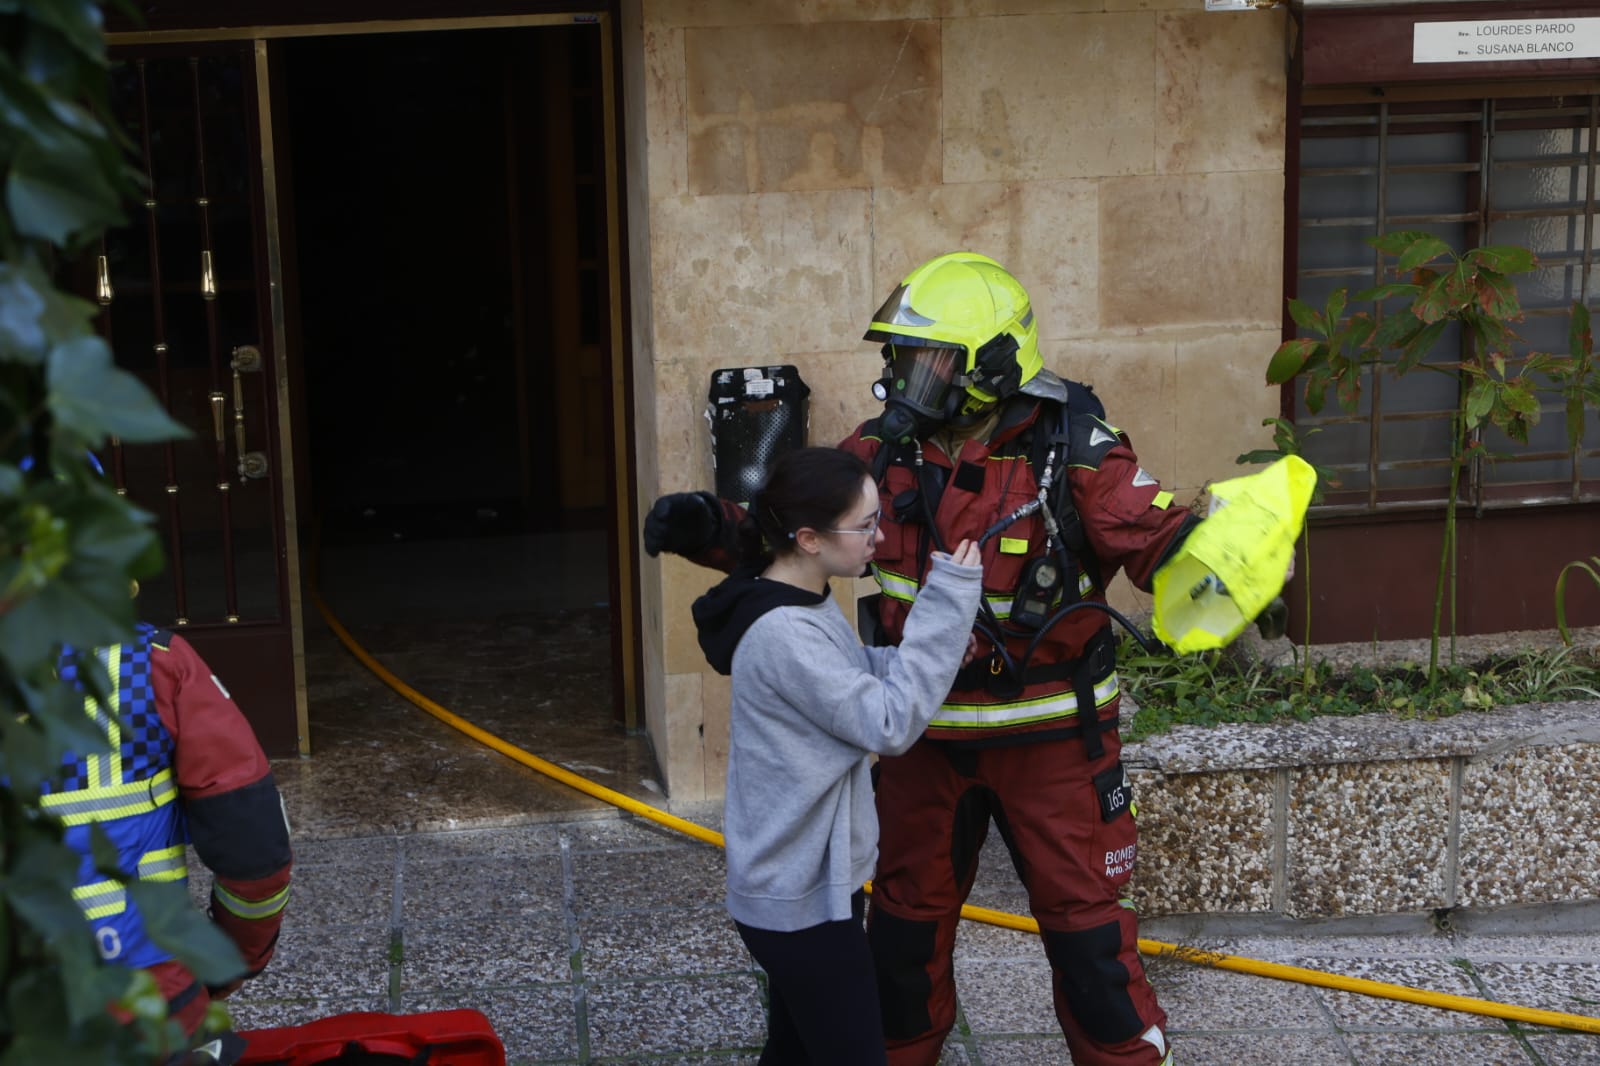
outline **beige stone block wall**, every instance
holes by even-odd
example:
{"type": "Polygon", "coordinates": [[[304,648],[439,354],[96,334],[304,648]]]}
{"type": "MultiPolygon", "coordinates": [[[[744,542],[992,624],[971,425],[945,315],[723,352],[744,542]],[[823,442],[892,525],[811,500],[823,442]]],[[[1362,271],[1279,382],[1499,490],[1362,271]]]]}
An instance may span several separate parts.
{"type": "MultiPolygon", "coordinates": [[[[634,16],[627,132],[639,500],[712,484],[703,402],[714,368],[793,362],[812,389],[810,441],[832,444],[871,412],[877,353],[859,337],[871,312],[908,268],[939,252],[965,247],[998,258],[1030,288],[1048,366],[1096,386],[1115,423],[1130,431],[1146,468],[1187,503],[1207,481],[1234,475],[1236,454],[1268,442],[1260,420],[1277,413],[1277,394],[1261,385],[1281,316],[1286,15],[1280,12],[1205,13],[1197,0],[639,0],[624,9],[634,16]]],[[[646,560],[642,568],[648,726],[673,800],[719,796],[726,755],[726,690],[709,681],[687,611],[714,576],[679,561],[646,560]]],[[[1137,607],[1137,597],[1120,581],[1112,602],[1137,607]]]]}

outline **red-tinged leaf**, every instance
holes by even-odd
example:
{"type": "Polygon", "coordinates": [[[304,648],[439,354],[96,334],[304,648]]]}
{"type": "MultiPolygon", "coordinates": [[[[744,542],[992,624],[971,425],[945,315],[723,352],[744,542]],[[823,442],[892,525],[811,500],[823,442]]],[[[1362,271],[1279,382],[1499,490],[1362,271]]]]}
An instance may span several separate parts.
{"type": "Polygon", "coordinates": [[[1327,304],[1327,321],[1331,329],[1335,328],[1348,303],[1348,290],[1341,286],[1330,294],[1327,304]]]}
{"type": "Polygon", "coordinates": [[[1569,322],[1569,353],[1576,359],[1586,359],[1593,351],[1593,341],[1590,325],[1590,314],[1586,304],[1575,300],[1569,322]]]}
{"type": "Polygon", "coordinates": [[[1476,270],[1469,264],[1463,261],[1457,264],[1454,270],[1446,276],[1445,285],[1446,295],[1453,309],[1465,308],[1473,303],[1476,290],[1476,270]]]}
{"type": "Polygon", "coordinates": [[[1586,429],[1586,420],[1585,405],[1581,393],[1568,391],[1566,398],[1566,433],[1569,450],[1576,450],[1584,438],[1586,429]]]}
{"type": "Polygon", "coordinates": [[[1305,400],[1307,408],[1312,414],[1319,414],[1325,406],[1326,393],[1331,380],[1331,374],[1326,367],[1320,367],[1308,375],[1305,393],[1305,400]]]}
{"type": "Polygon", "coordinates": [[[1301,329],[1315,334],[1320,337],[1326,337],[1328,332],[1326,325],[1317,310],[1299,299],[1290,298],[1287,303],[1292,318],[1301,329]]]}
{"type": "Polygon", "coordinates": [[[1304,369],[1309,361],[1321,348],[1325,356],[1326,349],[1322,342],[1312,338],[1295,338],[1283,343],[1272,356],[1266,374],[1267,383],[1280,385],[1290,380],[1304,369]]]}
{"type": "Polygon", "coordinates": [[[1495,407],[1495,388],[1493,384],[1481,378],[1474,381],[1469,390],[1464,409],[1467,429],[1471,429],[1479,426],[1495,407]]]}
{"type": "Polygon", "coordinates": [[[1497,424],[1507,436],[1517,443],[1527,445],[1531,427],[1538,419],[1526,419],[1519,415],[1511,415],[1497,420],[1497,424]]]}
{"type": "Polygon", "coordinates": [[[1441,320],[1430,324],[1420,330],[1401,347],[1401,354],[1395,365],[1395,372],[1401,375],[1411,370],[1430,353],[1448,325],[1447,321],[1441,320]]]}
{"type": "Polygon", "coordinates": [[[1531,251],[1522,247],[1510,245],[1497,245],[1473,249],[1464,254],[1463,258],[1489,269],[1503,273],[1518,273],[1530,271],[1536,265],[1537,259],[1531,251]]]}
{"type": "Polygon", "coordinates": [[[1502,318],[1516,318],[1522,314],[1515,286],[1501,274],[1485,268],[1479,271],[1475,280],[1476,289],[1475,302],[1487,314],[1502,318]]]}
{"type": "Polygon", "coordinates": [[[1471,323],[1481,349],[1487,351],[1511,352],[1515,345],[1516,335],[1502,321],[1493,318],[1475,317],[1471,323]]]}
{"type": "Polygon", "coordinates": [[[1378,327],[1372,340],[1374,345],[1382,349],[1388,349],[1402,346],[1424,328],[1424,323],[1408,308],[1387,313],[1378,327]]]}
{"type": "Polygon", "coordinates": [[[1342,340],[1341,348],[1350,348],[1358,350],[1366,346],[1377,329],[1377,322],[1366,313],[1362,312],[1352,317],[1342,340]]]}
{"type": "Polygon", "coordinates": [[[1400,272],[1407,271],[1444,256],[1454,255],[1449,245],[1435,237],[1424,235],[1423,239],[1413,242],[1400,256],[1396,268],[1400,272]]]}
{"type": "Polygon", "coordinates": [[[1360,364],[1356,362],[1348,362],[1339,373],[1337,392],[1338,402],[1346,413],[1354,413],[1359,403],[1361,393],[1360,364]]]}
{"type": "Polygon", "coordinates": [[[1540,401],[1532,389],[1523,381],[1505,384],[1500,390],[1500,398],[1507,408],[1528,419],[1530,424],[1536,423],[1541,415],[1540,401]]]}
{"type": "Polygon", "coordinates": [[[1381,301],[1394,296],[1408,296],[1415,297],[1420,291],[1420,286],[1412,284],[1396,282],[1384,284],[1363,290],[1355,294],[1356,301],[1381,301]]]}
{"type": "Polygon", "coordinates": [[[1411,247],[1422,241],[1435,239],[1432,235],[1424,231],[1396,231],[1383,235],[1366,238],[1366,243],[1387,254],[1397,256],[1401,255],[1411,247]]]}
{"type": "Polygon", "coordinates": [[[1490,362],[1495,372],[1499,378],[1504,379],[1505,375],[1505,360],[1504,356],[1499,350],[1489,352],[1490,362]]]}
{"type": "Polygon", "coordinates": [[[1413,309],[1420,319],[1428,323],[1435,323],[1447,317],[1452,305],[1447,289],[1449,276],[1437,277],[1427,285],[1423,294],[1413,305],[1413,309]]]}

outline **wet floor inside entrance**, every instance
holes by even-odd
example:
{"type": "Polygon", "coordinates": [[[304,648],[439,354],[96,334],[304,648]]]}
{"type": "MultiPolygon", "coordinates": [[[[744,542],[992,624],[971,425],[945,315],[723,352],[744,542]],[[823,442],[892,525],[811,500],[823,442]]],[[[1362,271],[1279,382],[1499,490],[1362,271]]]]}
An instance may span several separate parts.
{"type": "MultiPolygon", "coordinates": [[[[612,710],[611,608],[605,601],[603,538],[588,534],[553,534],[323,549],[318,558],[316,590],[341,624],[387,671],[443,708],[515,746],[608,788],[654,806],[665,803],[647,738],[618,724],[612,710]]],[[[493,750],[415,706],[350,654],[318,612],[309,582],[303,607],[311,755],[272,762],[298,840],[517,824],[614,809],[493,750]]]]}

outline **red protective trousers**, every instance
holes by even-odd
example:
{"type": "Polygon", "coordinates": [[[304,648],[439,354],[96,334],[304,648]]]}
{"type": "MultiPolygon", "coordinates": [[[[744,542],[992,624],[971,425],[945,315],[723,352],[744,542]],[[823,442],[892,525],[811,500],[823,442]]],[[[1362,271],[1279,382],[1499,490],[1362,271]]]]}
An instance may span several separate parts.
{"type": "Polygon", "coordinates": [[[1023,882],[1051,966],[1054,1007],[1074,1062],[1080,1066],[1156,1066],[1165,1059],[1165,1014],[1157,1002],[1137,953],[1136,915],[1121,901],[1137,850],[1134,814],[1125,807],[1106,822],[1093,778],[1118,770],[1120,748],[1112,705],[1105,711],[1104,755],[1090,763],[1076,738],[983,748],[962,748],[924,739],[902,756],[882,758],[877,802],[882,837],[868,929],[879,977],[890,1066],[934,1066],[956,1017],[952,957],[959,912],[970,891],[991,820],[1000,828],[1023,882]]]}

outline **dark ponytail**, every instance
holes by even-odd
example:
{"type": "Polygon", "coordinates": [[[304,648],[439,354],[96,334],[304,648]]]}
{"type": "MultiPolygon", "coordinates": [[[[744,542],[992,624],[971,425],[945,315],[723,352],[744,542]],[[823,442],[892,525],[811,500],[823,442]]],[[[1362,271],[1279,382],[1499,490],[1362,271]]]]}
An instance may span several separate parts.
{"type": "Polygon", "coordinates": [[[794,533],[801,528],[825,529],[837,527],[842,517],[859,501],[863,482],[871,474],[860,458],[836,448],[811,447],[785,452],[774,464],[763,487],[754,494],[738,532],[741,560],[748,563],[795,551],[794,533]]]}

